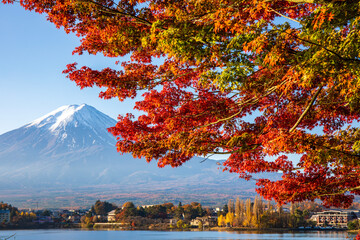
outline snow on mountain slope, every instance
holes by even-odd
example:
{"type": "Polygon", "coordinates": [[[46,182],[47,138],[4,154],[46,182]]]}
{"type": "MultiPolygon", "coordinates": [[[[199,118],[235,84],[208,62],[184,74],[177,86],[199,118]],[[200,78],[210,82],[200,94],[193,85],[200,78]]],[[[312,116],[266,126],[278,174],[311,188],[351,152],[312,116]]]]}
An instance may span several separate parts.
{"type": "Polygon", "coordinates": [[[92,129],[100,129],[105,126],[109,127],[115,124],[117,122],[89,105],[84,104],[80,105],[73,105],[63,106],[36,120],[25,126],[27,128],[35,126],[35,127],[40,128],[45,127],[51,131],[58,135],[62,130],[66,130],[66,127],[70,126],[77,127],[80,125],[84,125],[92,129]]]}
{"type": "Polygon", "coordinates": [[[106,146],[110,146],[115,149],[115,138],[107,130],[107,128],[115,125],[116,121],[92,107],[83,103],[82,105],[74,105],[64,106],[22,127],[6,133],[0,136],[0,157],[5,154],[10,153],[23,153],[28,156],[33,156],[38,158],[45,157],[53,157],[57,155],[64,155],[93,148],[103,148],[106,146]]]}
{"type": "Polygon", "coordinates": [[[115,138],[106,129],[115,125],[116,121],[92,107],[83,103],[82,105],[70,105],[61,107],[41,117],[22,127],[0,135],[0,166],[4,171],[0,175],[0,187],[7,184],[18,183],[25,184],[33,186],[46,184],[50,186],[56,183],[65,184],[79,185],[87,183],[92,184],[108,182],[115,182],[119,180],[115,173],[124,173],[126,169],[135,169],[136,162],[128,161],[124,166],[123,157],[116,150],[115,146],[116,142],[115,138]]]}
{"type": "Polygon", "coordinates": [[[91,131],[91,133],[82,132],[82,137],[89,137],[92,141],[93,145],[98,138],[110,144],[114,144],[114,138],[108,134],[105,130],[109,127],[114,126],[116,122],[115,120],[100,112],[94,108],[85,104],[80,105],[70,105],[61,107],[54,111],[36,120],[25,126],[25,128],[29,128],[33,127],[46,129],[50,131],[53,135],[60,137],[60,140],[63,141],[71,136],[73,137],[71,140],[75,144],[77,140],[73,136],[78,134],[77,129],[86,129],[86,131],[91,131]],[[96,135],[91,135],[92,133],[96,135]]]}

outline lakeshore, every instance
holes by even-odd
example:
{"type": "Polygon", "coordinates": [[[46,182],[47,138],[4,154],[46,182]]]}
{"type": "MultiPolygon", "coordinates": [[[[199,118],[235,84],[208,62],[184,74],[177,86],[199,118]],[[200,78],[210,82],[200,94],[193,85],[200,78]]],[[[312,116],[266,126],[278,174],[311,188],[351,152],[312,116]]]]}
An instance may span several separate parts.
{"type": "Polygon", "coordinates": [[[141,205],[137,206],[131,202],[127,202],[119,206],[105,201],[98,200],[90,209],[76,210],[50,210],[46,209],[37,211],[31,210],[20,210],[6,203],[1,203],[0,217],[3,221],[0,225],[0,230],[19,229],[76,229],[99,230],[140,230],[175,231],[192,231],[196,230],[215,231],[257,231],[278,232],[321,231],[344,231],[348,229],[359,229],[358,211],[352,210],[329,210],[321,211],[316,203],[304,203],[286,206],[277,206],[270,203],[265,204],[260,198],[255,198],[253,202],[249,199],[245,201],[237,199],[235,203],[231,200],[221,208],[215,208],[203,207],[200,203],[194,202],[183,205],[180,201],[177,206],[172,203],[165,203],[157,205],[141,205]]]}
{"type": "Polygon", "coordinates": [[[359,230],[350,230],[342,228],[317,227],[309,228],[257,228],[235,227],[208,227],[200,229],[196,227],[182,228],[180,229],[172,227],[167,224],[162,224],[137,227],[130,226],[129,224],[119,223],[96,223],[91,227],[84,226],[83,224],[77,223],[73,223],[69,224],[43,224],[39,225],[37,224],[15,225],[0,225],[0,231],[15,230],[62,230],[60,229],[69,230],[84,230],[95,231],[99,230],[130,231],[212,231],[219,232],[217,231],[234,232],[296,232],[319,231],[345,231],[351,233],[357,233],[359,230]]]}
{"type": "Polygon", "coordinates": [[[144,230],[140,231],[104,231],[100,230],[96,231],[92,231],[75,229],[48,229],[46,230],[28,230],[6,231],[0,231],[0,236],[10,236],[16,233],[16,239],[29,240],[37,239],[38,240],[60,240],[65,239],[110,240],[118,239],[147,240],[176,240],[180,239],[203,240],[254,240],[269,239],[267,240],[298,239],[325,240],[331,239],[334,240],[347,239],[351,239],[356,235],[342,231],[324,231],[302,232],[267,232],[245,231],[238,232],[236,231],[148,231],[144,230]]]}

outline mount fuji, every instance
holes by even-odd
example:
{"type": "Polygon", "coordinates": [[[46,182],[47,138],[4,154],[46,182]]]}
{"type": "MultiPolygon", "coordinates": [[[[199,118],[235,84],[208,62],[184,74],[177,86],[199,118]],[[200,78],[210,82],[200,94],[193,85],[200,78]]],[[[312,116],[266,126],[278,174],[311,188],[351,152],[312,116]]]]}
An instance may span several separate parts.
{"type": "Polygon", "coordinates": [[[11,131],[0,136],[0,155],[4,157],[7,153],[12,154],[17,154],[32,155],[38,158],[54,158],[79,151],[86,150],[98,147],[104,148],[109,146],[114,147],[115,143],[114,137],[107,133],[106,128],[115,125],[116,121],[92,107],[84,104],[82,105],[77,105],[63,106],[48,114],[18,129],[11,131]]]}
{"type": "MultiPolygon", "coordinates": [[[[24,126],[4,134],[0,136],[0,162],[2,169],[7,169],[0,174],[0,179],[5,181],[7,185],[12,185],[15,179],[25,185],[38,186],[48,185],[51,186],[58,181],[62,184],[70,183],[75,186],[81,179],[82,182],[99,177],[98,170],[104,170],[109,164],[111,160],[115,158],[119,159],[119,155],[115,149],[115,138],[107,132],[107,128],[115,125],[116,121],[92,107],[84,104],[82,105],[71,105],[61,107],[38,119],[24,126]]],[[[0,187],[5,184],[2,180],[0,187]]]]}
{"type": "Polygon", "coordinates": [[[22,127],[0,135],[0,200],[12,203],[16,206],[31,207],[31,202],[41,203],[45,207],[84,205],[88,205],[97,199],[102,199],[112,201],[123,201],[130,200],[141,203],[152,203],[156,202],[196,200],[213,204],[220,201],[227,201],[229,197],[254,195],[254,182],[249,182],[239,179],[237,175],[221,172],[219,161],[195,158],[176,169],[170,167],[158,168],[156,162],[147,163],[144,159],[135,159],[129,154],[120,155],[116,150],[116,140],[106,129],[116,124],[115,120],[86,104],[63,106],[36,120],[22,127]]]}

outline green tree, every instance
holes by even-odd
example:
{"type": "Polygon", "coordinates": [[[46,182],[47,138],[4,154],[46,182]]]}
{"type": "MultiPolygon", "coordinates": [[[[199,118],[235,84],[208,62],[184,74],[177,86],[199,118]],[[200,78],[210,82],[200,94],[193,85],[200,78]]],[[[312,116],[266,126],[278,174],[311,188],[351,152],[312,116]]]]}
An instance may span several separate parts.
{"type": "Polygon", "coordinates": [[[117,214],[116,215],[116,219],[117,221],[121,221],[127,218],[135,216],[138,216],[138,212],[137,209],[133,203],[134,202],[127,202],[123,204],[122,209],[119,209],[117,214]]]}
{"type": "Polygon", "coordinates": [[[145,217],[146,216],[146,212],[144,208],[140,206],[138,206],[137,209],[137,215],[143,217],[145,217]]]}
{"type": "Polygon", "coordinates": [[[203,212],[202,208],[200,203],[195,202],[191,202],[193,203],[185,205],[183,207],[185,219],[189,221],[192,219],[196,219],[194,218],[198,217],[202,216],[203,212]]]}
{"type": "Polygon", "coordinates": [[[235,212],[235,208],[234,203],[232,199],[231,198],[228,202],[228,212],[233,213],[235,212]]]}
{"type": "Polygon", "coordinates": [[[137,210],[135,206],[132,202],[127,202],[125,203],[124,203],[122,207],[123,207],[122,213],[123,212],[124,212],[124,216],[127,217],[132,216],[136,216],[137,214],[137,210]]]}
{"type": "Polygon", "coordinates": [[[182,219],[183,218],[184,210],[182,206],[182,204],[180,201],[176,209],[175,210],[175,218],[180,219],[182,219]]]}
{"type": "Polygon", "coordinates": [[[360,225],[359,220],[356,219],[356,220],[349,221],[347,225],[348,229],[351,230],[356,230],[360,229],[360,225]]]}
{"type": "Polygon", "coordinates": [[[198,228],[202,230],[203,228],[203,223],[204,222],[200,221],[199,222],[198,228]]]}
{"type": "Polygon", "coordinates": [[[223,207],[222,213],[225,215],[229,212],[229,208],[227,204],[226,203],[223,207]]]}
{"type": "Polygon", "coordinates": [[[292,214],[290,211],[290,221],[289,223],[290,227],[296,228],[299,227],[307,227],[305,226],[309,225],[306,219],[307,215],[307,213],[300,210],[301,209],[296,208],[293,212],[292,214]]]}
{"type": "Polygon", "coordinates": [[[46,209],[44,210],[39,214],[42,216],[51,216],[52,214],[50,210],[46,209]]]}
{"type": "Polygon", "coordinates": [[[97,200],[93,206],[91,208],[93,212],[97,215],[105,215],[109,212],[116,209],[117,207],[115,205],[105,201],[103,202],[99,200],[97,200]]]}
{"type": "Polygon", "coordinates": [[[179,228],[179,229],[184,227],[184,223],[185,224],[183,220],[182,221],[181,219],[177,221],[177,228],[179,228]]]}
{"type": "Polygon", "coordinates": [[[145,208],[145,213],[146,217],[152,218],[155,219],[161,218],[164,219],[168,217],[167,212],[167,208],[165,206],[161,205],[154,205],[156,206],[152,206],[145,208]]]}

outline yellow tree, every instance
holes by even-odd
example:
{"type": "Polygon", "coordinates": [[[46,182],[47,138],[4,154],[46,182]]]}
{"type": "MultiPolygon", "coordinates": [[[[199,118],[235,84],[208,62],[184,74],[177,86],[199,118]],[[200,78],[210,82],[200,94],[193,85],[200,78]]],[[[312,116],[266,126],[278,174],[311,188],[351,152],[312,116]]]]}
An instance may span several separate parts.
{"type": "Polygon", "coordinates": [[[239,198],[237,198],[235,204],[235,213],[234,226],[240,226],[242,224],[243,220],[243,201],[241,201],[241,203],[239,198]]]}
{"type": "Polygon", "coordinates": [[[234,203],[232,199],[231,198],[228,202],[228,212],[230,212],[234,213],[234,203]]]}
{"type": "Polygon", "coordinates": [[[246,200],[245,207],[245,218],[243,224],[246,227],[251,227],[253,223],[253,216],[251,203],[251,199],[250,198],[246,200]]]}
{"type": "Polygon", "coordinates": [[[221,227],[225,225],[226,223],[223,215],[220,215],[218,218],[218,226],[221,227]]]}
{"type": "Polygon", "coordinates": [[[255,225],[258,226],[259,226],[260,222],[260,219],[262,214],[264,210],[263,203],[261,197],[257,196],[256,196],[254,201],[253,208],[253,216],[254,220],[253,220],[255,225]]]}
{"type": "Polygon", "coordinates": [[[225,220],[226,226],[233,226],[234,218],[234,213],[232,212],[228,212],[226,215],[225,220]]]}
{"type": "Polygon", "coordinates": [[[259,212],[260,212],[259,207],[259,200],[257,195],[254,200],[253,209],[252,208],[253,212],[253,224],[254,226],[258,226],[259,221],[260,217],[259,212]]]}

